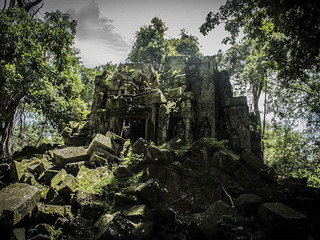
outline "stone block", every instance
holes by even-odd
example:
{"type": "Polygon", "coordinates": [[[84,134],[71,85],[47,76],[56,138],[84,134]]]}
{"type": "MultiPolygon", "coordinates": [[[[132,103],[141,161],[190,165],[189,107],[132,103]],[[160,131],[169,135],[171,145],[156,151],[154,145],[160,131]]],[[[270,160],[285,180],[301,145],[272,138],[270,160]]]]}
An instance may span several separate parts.
{"type": "Polygon", "coordinates": [[[56,220],[60,217],[72,217],[71,206],[69,205],[62,206],[60,205],[51,205],[40,203],[38,203],[36,207],[34,209],[32,213],[32,217],[35,221],[39,222],[48,223],[55,223],[56,220]]]}
{"type": "Polygon", "coordinates": [[[210,237],[211,235],[214,231],[216,227],[218,221],[221,216],[226,215],[233,215],[236,213],[235,209],[231,208],[230,206],[226,204],[221,201],[217,201],[219,202],[216,202],[205,210],[204,212],[197,214],[193,215],[193,220],[194,222],[205,236],[210,237]]]}
{"type": "Polygon", "coordinates": [[[281,219],[284,220],[295,222],[296,221],[303,221],[307,220],[307,217],[302,213],[285,205],[281,203],[264,203],[259,209],[259,215],[261,219],[265,222],[270,222],[281,219]]]}
{"type": "Polygon", "coordinates": [[[75,176],[77,175],[80,170],[80,169],[83,165],[84,167],[86,163],[85,161],[81,161],[79,162],[69,163],[65,165],[64,169],[65,169],[67,173],[72,175],[75,176]]]}
{"type": "Polygon", "coordinates": [[[235,154],[230,151],[226,150],[222,150],[216,153],[215,153],[212,159],[212,164],[214,167],[218,167],[222,170],[227,173],[232,173],[239,162],[240,156],[239,156],[235,154]]]}
{"type": "Polygon", "coordinates": [[[25,232],[25,228],[17,228],[13,230],[11,236],[10,240],[25,240],[26,238],[25,232]]]}
{"type": "Polygon", "coordinates": [[[256,214],[257,210],[262,203],[263,202],[262,198],[254,194],[241,194],[235,201],[234,203],[237,208],[239,208],[239,210],[244,212],[250,215],[252,215],[256,214]]]}
{"type": "Polygon", "coordinates": [[[87,151],[88,154],[91,155],[95,149],[97,147],[101,147],[101,148],[106,150],[112,153],[115,153],[115,151],[112,147],[112,145],[111,138],[98,133],[93,139],[87,151]]]}
{"type": "Polygon", "coordinates": [[[129,205],[134,205],[138,203],[138,199],[134,196],[126,195],[128,194],[119,193],[115,193],[114,197],[115,205],[115,206],[119,207],[129,205]]]}
{"type": "Polygon", "coordinates": [[[175,155],[174,151],[171,150],[158,148],[159,147],[150,146],[147,150],[147,160],[151,162],[160,164],[167,165],[171,164],[175,159],[175,155]]]}
{"type": "Polygon", "coordinates": [[[46,170],[39,176],[38,181],[47,184],[45,185],[50,185],[51,181],[59,172],[58,170],[53,170],[49,169],[51,170],[46,170]]]}
{"type": "Polygon", "coordinates": [[[1,222],[7,225],[14,225],[18,223],[23,218],[32,211],[39,201],[41,197],[41,190],[33,186],[26,184],[21,183],[17,183],[8,186],[0,191],[0,222],[1,222]]]}
{"type": "Polygon", "coordinates": [[[64,181],[66,177],[69,174],[63,169],[61,169],[51,180],[50,186],[53,187],[59,184],[64,181]]]}
{"type": "Polygon", "coordinates": [[[88,161],[89,157],[85,148],[81,147],[69,147],[65,148],[53,150],[54,158],[54,162],[56,166],[62,167],[66,165],[68,163],[83,161],[88,161]]]}
{"type": "Polygon", "coordinates": [[[144,139],[142,138],[140,138],[133,144],[132,149],[132,153],[140,155],[142,154],[146,157],[147,149],[150,145],[149,142],[148,142],[144,139]]]}
{"type": "Polygon", "coordinates": [[[23,174],[19,181],[19,183],[24,183],[28,184],[32,186],[36,186],[38,184],[34,176],[35,175],[33,175],[30,173],[26,173],[24,174],[23,174]]]}
{"type": "Polygon", "coordinates": [[[22,164],[16,161],[12,161],[10,168],[10,177],[12,182],[18,182],[24,173],[24,168],[22,164]]]}
{"type": "Polygon", "coordinates": [[[147,206],[143,204],[144,205],[137,205],[124,212],[125,216],[129,217],[133,219],[142,220],[152,220],[152,215],[150,211],[147,207],[147,206]]]}
{"type": "Polygon", "coordinates": [[[90,157],[89,161],[90,165],[94,165],[98,167],[107,165],[107,166],[112,164],[117,163],[120,161],[118,157],[115,155],[100,147],[96,147],[93,151],[90,157]]]}

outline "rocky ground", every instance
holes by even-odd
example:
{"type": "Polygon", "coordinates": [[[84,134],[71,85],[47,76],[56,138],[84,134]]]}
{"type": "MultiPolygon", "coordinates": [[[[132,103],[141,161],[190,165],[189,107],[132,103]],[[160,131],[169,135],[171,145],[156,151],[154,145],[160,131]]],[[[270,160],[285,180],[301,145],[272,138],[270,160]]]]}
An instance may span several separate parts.
{"type": "Polygon", "coordinates": [[[80,146],[57,146],[43,145],[38,148],[27,147],[15,157],[11,163],[0,164],[0,217],[1,239],[112,239],[173,239],[177,240],[192,239],[296,239],[315,240],[320,239],[320,207],[319,209],[320,190],[307,187],[305,179],[288,179],[278,182],[272,169],[266,166],[254,155],[248,152],[239,156],[226,149],[223,143],[210,138],[203,138],[191,144],[185,144],[179,139],[175,139],[162,146],[154,146],[141,138],[133,144],[109,131],[106,135],[97,134],[88,147],[80,146]]]}

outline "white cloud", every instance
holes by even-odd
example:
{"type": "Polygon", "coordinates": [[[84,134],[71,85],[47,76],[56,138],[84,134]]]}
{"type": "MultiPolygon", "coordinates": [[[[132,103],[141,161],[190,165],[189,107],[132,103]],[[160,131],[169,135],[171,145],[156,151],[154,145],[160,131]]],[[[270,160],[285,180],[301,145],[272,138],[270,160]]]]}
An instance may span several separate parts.
{"type": "Polygon", "coordinates": [[[85,66],[90,67],[94,67],[111,61],[115,63],[124,62],[131,48],[131,44],[128,44],[126,40],[115,30],[114,21],[101,15],[99,4],[94,1],[86,1],[82,0],[78,1],[70,0],[55,0],[53,1],[46,1],[45,11],[52,11],[59,9],[70,14],[72,19],[77,20],[77,32],[75,40],[75,45],[81,51],[80,55],[85,66]]]}

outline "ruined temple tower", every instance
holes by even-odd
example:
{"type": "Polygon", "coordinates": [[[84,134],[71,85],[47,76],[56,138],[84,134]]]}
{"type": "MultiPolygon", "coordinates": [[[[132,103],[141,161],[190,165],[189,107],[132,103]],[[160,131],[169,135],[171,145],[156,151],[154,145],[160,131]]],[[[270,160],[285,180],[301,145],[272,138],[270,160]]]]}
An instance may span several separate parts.
{"type": "Polygon", "coordinates": [[[213,137],[221,140],[224,139],[228,141],[229,146],[234,152],[239,154],[244,151],[251,151],[261,157],[259,133],[254,127],[256,123],[250,120],[246,97],[234,97],[228,74],[217,70],[217,66],[214,56],[207,56],[202,59],[188,56],[173,56],[167,57],[160,75],[156,73],[151,64],[135,63],[120,64],[107,85],[104,74],[96,77],[94,98],[90,120],[91,135],[98,133],[105,134],[108,130],[125,138],[130,138],[132,143],[141,137],[156,144],[160,145],[173,139],[180,139],[186,143],[205,137],[213,137]]]}

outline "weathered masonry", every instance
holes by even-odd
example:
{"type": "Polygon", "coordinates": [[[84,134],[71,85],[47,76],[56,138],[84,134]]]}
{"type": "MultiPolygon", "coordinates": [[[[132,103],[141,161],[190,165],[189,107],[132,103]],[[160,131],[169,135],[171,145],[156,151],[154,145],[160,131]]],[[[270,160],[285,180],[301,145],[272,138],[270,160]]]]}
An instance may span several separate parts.
{"type": "MultiPolygon", "coordinates": [[[[217,72],[217,66],[214,56],[207,56],[201,59],[187,56],[173,56],[167,58],[159,77],[150,64],[134,63],[120,64],[107,85],[105,75],[97,76],[95,84],[95,91],[90,121],[91,135],[95,133],[104,133],[111,131],[125,138],[129,138],[134,141],[141,137],[160,145],[174,138],[179,138],[187,142],[199,139],[203,137],[214,137],[228,140],[230,146],[236,154],[245,151],[251,151],[260,156],[260,141],[258,131],[250,131],[250,117],[247,104],[247,99],[243,97],[233,97],[232,87],[227,72],[217,72]]],[[[256,126],[252,121],[251,125],[256,126]]]]}

